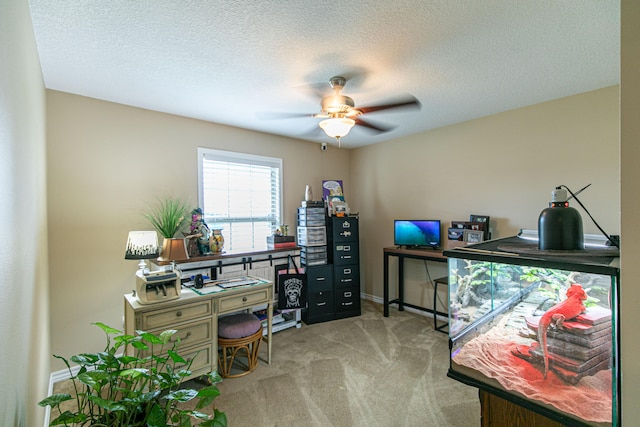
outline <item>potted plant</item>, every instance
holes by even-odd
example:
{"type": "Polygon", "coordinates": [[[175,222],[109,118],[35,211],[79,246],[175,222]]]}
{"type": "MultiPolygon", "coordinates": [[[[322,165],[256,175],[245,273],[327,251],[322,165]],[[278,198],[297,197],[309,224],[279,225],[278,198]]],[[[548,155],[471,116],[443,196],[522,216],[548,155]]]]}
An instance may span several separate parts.
{"type": "Polygon", "coordinates": [[[150,211],[144,215],[158,232],[164,239],[161,252],[161,258],[168,260],[172,258],[169,254],[172,248],[177,248],[176,243],[180,243],[186,249],[178,251],[185,257],[187,256],[186,248],[184,238],[175,238],[176,234],[185,223],[187,219],[188,208],[186,203],[182,200],[178,198],[165,198],[158,201],[156,205],[150,206],[150,211]],[[175,242],[174,238],[180,240],[182,242],[175,242]]]}
{"type": "Polygon", "coordinates": [[[150,212],[143,215],[148,219],[159,234],[166,239],[174,238],[175,235],[186,222],[188,209],[187,204],[182,200],[178,198],[168,198],[164,199],[160,199],[156,205],[150,206],[150,212]]]}
{"type": "Polygon", "coordinates": [[[210,384],[199,390],[181,388],[183,379],[191,374],[189,370],[192,362],[186,360],[178,354],[179,340],[175,340],[166,350],[176,330],[169,330],[156,335],[138,330],[136,336],[124,335],[118,330],[101,323],[94,323],[107,334],[107,344],[103,352],[95,353],[85,353],[73,356],[69,359],[80,366],[79,371],[74,375],[68,360],[63,357],[53,355],[65,363],[71,376],[73,394],[54,394],[39,402],[39,406],[55,408],[60,413],[48,425],[111,427],[137,426],[192,426],[191,421],[202,427],[223,427],[227,425],[226,415],[213,407],[213,401],[220,393],[216,385],[222,378],[215,372],[208,375],[210,384]],[[185,409],[185,402],[194,401],[193,409],[185,409]],[[208,407],[214,411],[211,415],[201,411],[208,407]],[[125,348],[130,348],[132,354],[121,354],[125,348]],[[63,409],[65,405],[72,409],[63,409]]]}

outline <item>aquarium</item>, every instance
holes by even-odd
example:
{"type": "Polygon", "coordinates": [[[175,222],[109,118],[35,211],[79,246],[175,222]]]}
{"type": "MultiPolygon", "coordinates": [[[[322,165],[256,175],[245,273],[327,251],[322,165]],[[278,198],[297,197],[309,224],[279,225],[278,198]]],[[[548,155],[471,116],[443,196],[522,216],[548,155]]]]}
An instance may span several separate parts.
{"type": "Polygon", "coordinates": [[[537,243],[514,236],[445,251],[449,267],[449,331],[451,358],[448,376],[496,395],[566,425],[619,426],[620,382],[618,359],[618,319],[619,261],[617,248],[604,246],[575,251],[538,251],[537,243]]]}

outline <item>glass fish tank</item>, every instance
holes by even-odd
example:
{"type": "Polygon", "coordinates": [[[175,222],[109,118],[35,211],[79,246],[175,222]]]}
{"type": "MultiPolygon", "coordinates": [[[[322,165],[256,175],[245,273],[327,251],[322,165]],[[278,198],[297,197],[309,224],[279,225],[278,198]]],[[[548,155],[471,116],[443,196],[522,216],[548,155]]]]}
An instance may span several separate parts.
{"type": "Polygon", "coordinates": [[[592,426],[620,426],[620,387],[618,323],[619,269],[619,249],[611,246],[585,246],[584,250],[561,251],[539,250],[537,242],[516,236],[447,250],[449,274],[449,326],[450,365],[448,376],[492,394],[565,425],[592,426]]]}

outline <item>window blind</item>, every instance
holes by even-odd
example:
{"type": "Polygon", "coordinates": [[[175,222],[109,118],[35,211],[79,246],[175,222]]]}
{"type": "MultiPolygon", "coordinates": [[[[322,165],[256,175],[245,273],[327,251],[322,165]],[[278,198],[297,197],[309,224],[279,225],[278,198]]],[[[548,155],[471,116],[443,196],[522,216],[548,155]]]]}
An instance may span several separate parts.
{"type": "Polygon", "coordinates": [[[220,228],[225,239],[225,250],[244,251],[260,250],[266,248],[266,239],[281,222],[281,179],[282,159],[200,148],[199,153],[199,205],[203,210],[205,220],[210,229],[220,228]]]}

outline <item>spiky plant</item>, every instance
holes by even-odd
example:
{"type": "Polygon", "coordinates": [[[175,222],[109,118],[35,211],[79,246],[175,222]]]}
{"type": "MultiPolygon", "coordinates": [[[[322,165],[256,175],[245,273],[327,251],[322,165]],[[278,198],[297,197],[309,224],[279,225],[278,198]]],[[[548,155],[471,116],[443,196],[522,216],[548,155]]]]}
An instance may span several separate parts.
{"type": "Polygon", "coordinates": [[[185,223],[187,219],[188,207],[186,202],[179,198],[167,198],[159,200],[155,205],[149,207],[149,213],[144,214],[145,218],[149,221],[161,236],[168,239],[173,238],[178,231],[185,223]]]}

